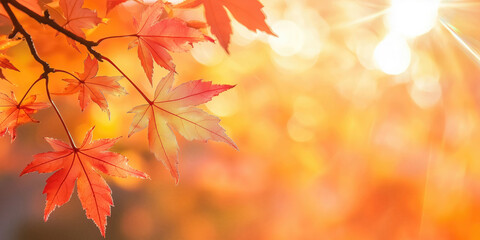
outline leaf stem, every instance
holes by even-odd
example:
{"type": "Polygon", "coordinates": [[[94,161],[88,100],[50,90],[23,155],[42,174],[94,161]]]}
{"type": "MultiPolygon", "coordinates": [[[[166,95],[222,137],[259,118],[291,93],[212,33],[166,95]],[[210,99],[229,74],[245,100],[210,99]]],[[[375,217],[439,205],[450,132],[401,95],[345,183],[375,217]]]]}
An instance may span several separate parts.
{"type": "Polygon", "coordinates": [[[46,82],[46,88],[47,96],[50,102],[50,103],[55,111],[61,122],[65,131],[66,131],[68,138],[73,149],[77,149],[77,148],[70,133],[64,120],[59,110],[53,100],[52,100],[49,88],[49,80],[48,76],[45,76],[46,82]]]}
{"type": "Polygon", "coordinates": [[[135,0],[133,1],[143,6],[147,6],[148,5],[143,2],[144,1],[139,0],[135,0]]]}
{"type": "Polygon", "coordinates": [[[76,76],[73,74],[69,72],[64,70],[54,69],[53,73],[54,72],[55,73],[57,72],[64,73],[74,78],[79,81],[81,80],[76,76]]]}
{"type": "Polygon", "coordinates": [[[41,75],[41,77],[34,81],[29,88],[25,93],[21,99],[18,103],[17,107],[18,106],[21,106],[21,104],[24,100],[33,87],[40,81],[45,78],[42,77],[41,75]]]}
{"type": "Polygon", "coordinates": [[[104,56],[101,57],[108,62],[120,72],[130,83],[142,96],[150,105],[153,103],[144,93],[127,75],[114,63],[113,62],[113,61],[108,58],[104,56]]]}
{"type": "Polygon", "coordinates": [[[99,44],[105,40],[112,39],[120,38],[131,37],[136,37],[139,35],[135,34],[129,34],[127,35],[120,35],[105,37],[98,40],[97,40],[96,44],[98,45],[99,44]]]}

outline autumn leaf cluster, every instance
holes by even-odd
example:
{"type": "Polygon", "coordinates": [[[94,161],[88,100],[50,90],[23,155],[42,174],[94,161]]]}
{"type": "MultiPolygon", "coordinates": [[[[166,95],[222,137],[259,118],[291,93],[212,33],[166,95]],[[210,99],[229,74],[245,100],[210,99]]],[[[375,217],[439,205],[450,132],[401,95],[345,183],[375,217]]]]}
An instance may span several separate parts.
{"type": "Polygon", "coordinates": [[[193,80],[174,87],[175,77],[178,73],[171,52],[188,52],[199,42],[218,42],[228,52],[232,27],[228,11],[234,19],[252,31],[258,30],[274,35],[266,23],[262,4],[257,0],[188,0],[176,5],[161,0],[150,4],[134,0],[127,7],[137,3],[143,9],[140,14],[133,16],[131,23],[136,30],[130,34],[109,36],[94,40],[88,38],[85,30],[93,30],[100,24],[108,24],[109,14],[128,0],[105,0],[106,12],[101,14],[95,9],[85,8],[83,0],[63,0],[41,3],[36,0],[1,0],[0,14],[12,27],[12,32],[0,37],[0,77],[14,85],[17,80],[13,77],[6,78],[4,71],[28,71],[28,69],[16,69],[15,64],[16,60],[4,54],[5,50],[24,41],[29,48],[31,57],[44,68],[41,76],[32,76],[31,87],[24,93],[0,92],[0,135],[9,134],[13,143],[16,137],[16,128],[25,123],[39,123],[32,117],[36,112],[50,107],[64,129],[68,142],[45,137],[53,151],[35,155],[32,162],[26,166],[21,175],[32,172],[53,173],[48,179],[43,192],[47,199],[44,217],[46,221],[53,210],[69,201],[76,183],[79,198],[88,218],[92,219],[104,237],[113,202],[110,188],[100,174],[122,177],[150,178],[147,174],[129,167],[127,158],[109,150],[120,138],[93,140],[93,127],[87,132],[83,142],[76,144],[60,111],[55,105],[56,95],[68,96],[63,101],[76,100],[82,112],[93,103],[110,116],[108,100],[112,95],[121,97],[127,93],[120,80],[125,79],[145,102],[129,111],[133,117],[128,136],[147,128],[148,134],[148,145],[155,158],[163,163],[178,184],[179,179],[178,160],[179,147],[174,131],[188,140],[215,141],[224,142],[233,147],[238,148],[220,125],[220,120],[197,107],[235,86],[216,84],[209,81],[193,80]],[[67,69],[59,69],[45,61],[38,53],[34,40],[20,21],[19,15],[25,15],[47,28],[52,28],[65,37],[69,46],[79,54],[87,55],[84,61],[84,70],[80,74],[67,69]],[[132,42],[124,50],[136,48],[140,64],[145,73],[145,79],[132,79],[109,58],[95,48],[99,45],[111,43],[120,38],[130,38],[132,42]],[[155,65],[168,70],[168,74],[161,79],[155,87],[154,95],[150,97],[139,86],[142,81],[148,81],[153,88],[155,65]],[[205,19],[190,21],[177,17],[182,10],[204,8],[205,19]],[[61,74],[65,85],[63,91],[51,93],[50,74],[61,74]],[[113,66],[118,72],[118,76],[97,76],[100,62],[113,66]],[[30,94],[31,89],[41,83],[45,83],[45,95],[49,102],[37,102],[38,95],[30,94]]]}

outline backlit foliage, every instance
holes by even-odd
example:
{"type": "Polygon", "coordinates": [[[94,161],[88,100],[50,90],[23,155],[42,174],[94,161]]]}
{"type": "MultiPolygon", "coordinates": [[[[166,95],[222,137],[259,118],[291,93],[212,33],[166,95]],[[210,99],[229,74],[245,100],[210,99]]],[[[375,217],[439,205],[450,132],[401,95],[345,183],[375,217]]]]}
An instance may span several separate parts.
{"type": "MultiPolygon", "coordinates": [[[[174,77],[179,74],[171,53],[180,52],[189,52],[197,43],[206,42],[214,43],[216,38],[227,52],[232,32],[230,18],[226,14],[225,6],[239,22],[253,31],[259,30],[274,35],[266,23],[262,4],[256,0],[242,1],[206,1],[177,5],[161,0],[151,3],[139,1],[103,1],[104,6],[84,6],[84,0],[62,0],[46,2],[34,0],[1,0],[0,14],[5,25],[11,26],[11,32],[1,36],[0,52],[24,42],[28,45],[23,55],[32,57],[44,70],[38,74],[29,74],[29,79],[6,77],[4,73],[8,71],[30,72],[28,68],[17,69],[18,56],[0,55],[0,78],[14,86],[19,83],[30,82],[28,89],[21,93],[21,99],[17,100],[14,92],[0,92],[0,135],[10,134],[12,143],[15,139],[17,127],[30,122],[39,123],[32,116],[39,111],[49,107],[58,118],[58,126],[64,129],[68,142],[50,138],[45,138],[54,151],[35,155],[33,161],[23,170],[22,174],[33,172],[46,173],[55,172],[48,179],[44,191],[47,196],[44,218],[45,222],[53,210],[69,201],[76,183],[78,196],[88,218],[93,220],[104,237],[113,202],[110,188],[99,173],[120,177],[149,178],[147,174],[134,169],[127,164],[127,158],[109,150],[120,138],[93,140],[93,127],[88,131],[82,144],[77,145],[61,112],[54,102],[54,97],[75,95],[77,99],[66,97],[62,101],[76,101],[83,113],[93,101],[110,118],[109,100],[113,97],[124,97],[127,92],[122,84],[127,83],[143,103],[128,112],[135,113],[129,135],[148,127],[148,139],[150,150],[158,161],[162,161],[177,183],[179,179],[178,158],[179,146],[174,131],[188,140],[219,141],[238,148],[220,125],[220,119],[196,107],[206,103],[219,94],[232,88],[232,85],[223,85],[201,80],[190,81],[174,87],[174,77]],[[140,64],[147,77],[132,77],[115,63],[118,59],[107,57],[101,49],[107,45],[113,45],[121,51],[136,47],[140,64]],[[42,56],[42,48],[55,48],[57,54],[86,56],[82,73],[75,72],[68,64],[62,68],[50,63],[48,57],[42,56]],[[206,23],[201,20],[190,21],[187,15],[178,14],[187,9],[196,7],[201,3],[205,5],[206,23]],[[153,99],[148,97],[144,82],[154,83],[154,68],[164,68],[165,76],[158,82],[153,99]],[[112,22],[121,22],[130,33],[114,33],[108,28],[112,22]],[[96,75],[107,64],[117,70],[117,75],[96,75]],[[129,21],[114,12],[120,5],[129,10],[129,21]],[[125,45],[115,42],[126,37],[132,41],[125,45]],[[31,93],[42,84],[45,90],[36,94],[31,93]],[[54,32],[54,40],[46,42],[44,37],[52,37],[50,30],[54,32]],[[96,39],[89,36],[93,32],[104,35],[96,39]],[[59,74],[66,85],[55,80],[59,74]],[[60,38],[65,38],[67,45],[61,43],[60,38]],[[212,20],[212,16],[222,16],[222,18],[212,20]],[[46,102],[36,101],[41,96],[46,102]]],[[[131,59],[132,65],[137,63],[131,59]]]]}

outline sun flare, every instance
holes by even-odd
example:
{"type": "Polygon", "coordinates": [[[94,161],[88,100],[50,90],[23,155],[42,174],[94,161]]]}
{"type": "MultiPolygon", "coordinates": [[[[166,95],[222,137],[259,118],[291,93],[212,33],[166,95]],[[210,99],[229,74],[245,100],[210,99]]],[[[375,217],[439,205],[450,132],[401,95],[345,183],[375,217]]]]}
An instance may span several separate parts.
{"type": "Polygon", "coordinates": [[[435,25],[437,21],[438,11],[440,0],[392,0],[389,14],[387,16],[387,25],[392,32],[396,32],[406,37],[417,37],[430,31],[435,25]]]}
{"type": "Polygon", "coordinates": [[[408,44],[404,38],[394,34],[390,34],[383,39],[377,46],[374,52],[374,60],[377,67],[385,73],[392,75],[397,75],[402,73],[407,70],[410,64],[411,60],[411,52],[410,48],[408,44]]]}
{"type": "Polygon", "coordinates": [[[408,44],[409,39],[422,35],[430,31],[436,25],[440,0],[392,0],[390,9],[385,17],[385,20],[389,33],[376,47],[374,55],[374,59],[377,66],[380,70],[388,74],[395,75],[401,74],[407,70],[411,61],[411,55],[410,48],[408,44]]]}

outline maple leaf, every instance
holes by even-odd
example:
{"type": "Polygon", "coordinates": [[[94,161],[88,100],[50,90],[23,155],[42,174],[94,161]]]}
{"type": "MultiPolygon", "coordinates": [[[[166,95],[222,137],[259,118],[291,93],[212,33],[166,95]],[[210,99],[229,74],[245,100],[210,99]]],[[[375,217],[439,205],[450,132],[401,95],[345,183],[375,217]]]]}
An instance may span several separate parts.
{"type": "Polygon", "coordinates": [[[111,194],[111,190],[105,181],[100,175],[99,172],[113,176],[124,177],[132,176],[145,179],[150,177],[146,174],[134,169],[128,165],[128,159],[120,154],[108,151],[119,139],[103,139],[92,141],[94,127],[88,131],[82,144],[80,147],[73,147],[59,140],[50,138],[45,138],[54,150],[53,152],[40,153],[34,156],[34,160],[22,171],[21,175],[32,172],[45,173],[56,172],[48,178],[43,193],[47,195],[44,216],[44,220],[47,221],[50,214],[57,206],[59,207],[68,202],[71,197],[76,180],[77,182],[77,190],[79,198],[88,218],[93,220],[104,237],[107,221],[107,216],[110,216],[113,203],[111,194]]]}
{"type": "Polygon", "coordinates": [[[0,78],[5,80],[10,83],[11,83],[5,76],[3,73],[3,69],[9,69],[17,71],[20,71],[4,56],[6,55],[0,54],[0,78]]]}
{"type": "Polygon", "coordinates": [[[104,111],[109,115],[108,103],[104,95],[107,93],[117,95],[126,94],[125,89],[117,82],[123,77],[118,77],[96,76],[98,69],[98,63],[97,59],[87,56],[84,62],[84,73],[76,73],[79,77],[75,79],[62,79],[68,83],[63,92],[62,95],[68,95],[78,93],[78,101],[83,112],[91,100],[94,102],[104,111]]]}
{"type": "MultiPolygon", "coordinates": [[[[86,36],[82,29],[89,29],[94,27],[101,23],[102,19],[98,17],[96,12],[97,11],[85,8],[82,8],[84,1],[82,0],[60,0],[59,3],[61,10],[62,10],[65,23],[62,24],[62,26],[76,35],[85,38],[86,36]]],[[[67,42],[78,50],[76,46],[76,42],[68,37],[67,42]]]]}
{"type": "MultiPolygon", "coordinates": [[[[5,69],[9,69],[17,71],[19,71],[7,58],[3,53],[0,53],[0,78],[5,80],[10,83],[11,83],[4,75],[2,70],[5,69]]],[[[4,35],[0,36],[0,52],[2,52],[9,48],[18,44],[22,40],[14,39],[9,39],[7,36],[4,35]]]]}
{"type": "Polygon", "coordinates": [[[128,0],[107,0],[106,5],[106,12],[107,14],[114,8],[120,4],[125,2],[128,0]]]}
{"type": "Polygon", "coordinates": [[[265,22],[266,17],[262,10],[264,6],[257,0],[244,0],[240,1],[236,0],[187,0],[175,6],[178,8],[193,8],[203,4],[205,11],[206,20],[211,29],[211,33],[216,36],[223,48],[228,52],[228,48],[232,31],[231,23],[226,10],[227,9],[237,21],[252,31],[260,30],[269,34],[276,36],[265,22]]]}
{"type": "Polygon", "coordinates": [[[170,71],[175,71],[175,66],[168,51],[177,52],[184,52],[190,49],[192,43],[211,40],[200,31],[191,27],[183,20],[176,18],[164,18],[168,15],[164,9],[164,3],[158,2],[145,10],[139,20],[134,19],[134,24],[139,31],[134,35],[138,38],[129,47],[138,46],[138,56],[146,74],[151,84],[153,75],[153,60],[162,67],[170,71]]]}
{"type": "Polygon", "coordinates": [[[11,47],[15,46],[21,42],[23,41],[19,38],[10,38],[6,35],[1,35],[0,38],[0,51],[2,51],[2,52],[11,47]]]}
{"type": "Polygon", "coordinates": [[[129,113],[135,113],[130,130],[129,136],[147,127],[148,125],[148,135],[150,151],[154,153],[155,157],[163,162],[177,183],[179,179],[178,166],[178,145],[172,129],[174,129],[188,140],[213,140],[227,143],[236,148],[235,144],[226,134],[224,129],[219,125],[220,119],[210,115],[194,106],[208,102],[215,96],[233,87],[232,85],[217,85],[200,80],[192,81],[182,84],[173,89],[174,74],[172,71],[158,83],[155,92],[154,99],[148,104],[138,106],[129,111],[129,113]]]}
{"type": "Polygon", "coordinates": [[[36,95],[32,95],[24,99],[20,105],[17,101],[13,92],[11,92],[11,97],[3,93],[0,93],[0,113],[0,136],[4,136],[7,132],[11,137],[12,143],[16,137],[16,129],[19,125],[24,124],[30,122],[38,123],[38,121],[32,118],[31,115],[42,109],[46,108],[50,105],[46,103],[36,103],[36,95]]]}

